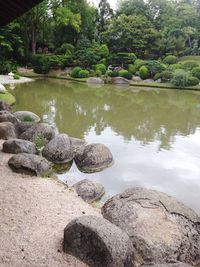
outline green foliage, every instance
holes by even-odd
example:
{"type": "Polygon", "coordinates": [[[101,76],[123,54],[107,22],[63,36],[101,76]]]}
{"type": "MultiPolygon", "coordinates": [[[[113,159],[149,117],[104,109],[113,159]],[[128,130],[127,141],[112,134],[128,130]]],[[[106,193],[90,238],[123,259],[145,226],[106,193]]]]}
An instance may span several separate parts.
{"type": "Polygon", "coordinates": [[[193,68],[191,72],[192,76],[197,78],[200,79],[200,67],[196,67],[194,68],[193,68]]]}
{"type": "Polygon", "coordinates": [[[79,74],[79,78],[85,78],[89,77],[89,71],[87,70],[80,70],[78,76],[79,74]]]}
{"type": "Polygon", "coordinates": [[[22,121],[25,122],[33,122],[34,120],[30,115],[26,115],[24,116],[22,121]]]}
{"type": "Polygon", "coordinates": [[[132,74],[126,70],[122,69],[123,70],[119,70],[118,75],[119,73],[119,76],[127,79],[130,80],[132,79],[132,74]]]}
{"type": "Polygon", "coordinates": [[[166,70],[165,64],[164,66],[161,62],[154,60],[147,60],[149,61],[145,61],[143,62],[143,66],[146,66],[148,68],[149,72],[149,77],[153,77],[156,73],[160,73],[165,70],[166,70]]]}
{"type": "Polygon", "coordinates": [[[173,71],[177,69],[184,69],[184,66],[180,63],[176,63],[178,64],[174,64],[170,65],[169,69],[173,71]]]}
{"type": "Polygon", "coordinates": [[[16,74],[15,73],[13,77],[15,80],[19,80],[20,78],[20,76],[16,74]]]}
{"type": "Polygon", "coordinates": [[[108,71],[107,74],[109,77],[118,77],[119,75],[117,71],[108,71]]]}
{"type": "Polygon", "coordinates": [[[161,78],[161,73],[156,73],[153,78],[154,81],[156,81],[161,78]]]}
{"type": "Polygon", "coordinates": [[[136,59],[134,63],[134,65],[137,71],[138,70],[145,64],[145,61],[140,59],[136,59]]]}
{"type": "Polygon", "coordinates": [[[34,69],[33,67],[35,73],[42,74],[46,74],[48,73],[50,69],[50,65],[49,61],[47,57],[42,55],[37,55],[36,57],[36,55],[32,57],[32,63],[34,67],[34,69]]]}
{"type": "Polygon", "coordinates": [[[128,67],[128,71],[133,74],[137,73],[136,72],[136,68],[135,65],[131,64],[129,64],[128,67]]]}
{"type": "Polygon", "coordinates": [[[171,80],[172,85],[173,85],[180,88],[182,87],[183,88],[187,86],[188,85],[189,73],[188,73],[185,71],[180,69],[176,69],[178,70],[175,70],[173,77],[171,80]]]}
{"type": "Polygon", "coordinates": [[[73,56],[74,52],[75,49],[73,45],[69,43],[66,43],[62,44],[60,48],[56,49],[55,53],[58,54],[70,56],[73,56]]]}
{"type": "Polygon", "coordinates": [[[163,63],[166,64],[170,65],[173,64],[177,63],[177,57],[173,55],[169,55],[167,56],[163,59],[163,63]]]}
{"type": "Polygon", "coordinates": [[[146,79],[149,78],[149,71],[147,67],[146,66],[142,66],[141,68],[140,66],[139,73],[139,74],[142,79],[146,79]]]}
{"type": "Polygon", "coordinates": [[[96,77],[101,77],[102,76],[102,72],[99,70],[98,69],[95,73],[96,77]]]}
{"type": "Polygon", "coordinates": [[[195,86],[199,84],[199,79],[196,77],[190,76],[188,79],[187,86],[195,86]]]}
{"type": "Polygon", "coordinates": [[[162,81],[166,82],[164,81],[170,81],[173,77],[173,73],[171,71],[165,70],[167,71],[164,71],[161,73],[159,78],[163,79],[162,80],[162,81]]]}
{"type": "Polygon", "coordinates": [[[33,141],[36,147],[37,153],[40,154],[41,154],[41,153],[43,149],[46,144],[46,142],[44,138],[40,134],[36,132],[34,136],[34,140],[33,141]]]}
{"type": "Polygon", "coordinates": [[[80,67],[77,67],[73,68],[70,75],[71,75],[71,77],[75,78],[79,78],[79,74],[81,70],[82,72],[82,68],[80,67]]]}
{"type": "Polygon", "coordinates": [[[96,66],[94,67],[96,71],[101,71],[102,74],[105,74],[107,69],[107,67],[103,64],[96,64],[98,65],[94,65],[96,66]]]}
{"type": "Polygon", "coordinates": [[[133,64],[137,58],[135,54],[134,53],[120,52],[119,53],[115,53],[111,55],[111,59],[112,63],[116,64],[123,65],[133,64]]]}
{"type": "Polygon", "coordinates": [[[183,65],[184,70],[189,71],[190,71],[194,68],[199,67],[199,64],[195,61],[186,61],[182,63],[183,65]]]}
{"type": "Polygon", "coordinates": [[[0,74],[8,74],[10,72],[14,72],[16,69],[16,65],[13,61],[9,60],[6,60],[2,58],[0,58],[0,74]]]}

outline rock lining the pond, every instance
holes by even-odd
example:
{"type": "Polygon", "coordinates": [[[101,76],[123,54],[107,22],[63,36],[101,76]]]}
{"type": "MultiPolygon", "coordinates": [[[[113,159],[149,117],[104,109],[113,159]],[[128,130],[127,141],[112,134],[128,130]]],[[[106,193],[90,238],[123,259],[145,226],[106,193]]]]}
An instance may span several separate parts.
{"type": "Polygon", "coordinates": [[[105,145],[101,144],[91,144],[86,146],[77,153],[74,159],[78,167],[82,172],[89,173],[98,172],[103,170],[108,167],[112,166],[114,162],[112,154],[108,148],[105,145]]]}
{"type": "Polygon", "coordinates": [[[0,122],[10,122],[14,124],[17,124],[19,121],[13,114],[5,110],[1,110],[3,111],[0,111],[0,122]]]}
{"type": "Polygon", "coordinates": [[[0,139],[7,140],[11,139],[12,138],[16,138],[16,133],[14,125],[10,122],[1,122],[0,125],[0,139]]]}
{"type": "Polygon", "coordinates": [[[20,173],[27,174],[33,176],[44,176],[51,171],[53,165],[44,158],[40,156],[32,154],[23,153],[21,154],[17,154],[10,158],[8,162],[9,167],[15,172],[20,173]]]}
{"type": "Polygon", "coordinates": [[[45,146],[42,152],[42,155],[50,161],[54,163],[58,163],[58,164],[62,163],[66,163],[72,161],[73,157],[73,151],[71,141],[67,134],[58,134],[45,146]]]}
{"type": "Polygon", "coordinates": [[[43,139],[44,143],[46,143],[50,141],[55,137],[56,131],[54,127],[49,125],[45,123],[37,123],[39,124],[35,124],[29,128],[18,137],[21,139],[23,139],[28,140],[34,142],[37,137],[41,139],[43,139]]]}
{"type": "Polygon", "coordinates": [[[5,93],[6,91],[6,89],[3,84],[0,83],[0,93],[5,93]]]}
{"type": "Polygon", "coordinates": [[[182,262],[178,262],[177,263],[173,263],[159,264],[147,265],[143,265],[140,267],[191,267],[193,266],[182,262]]]}
{"type": "Polygon", "coordinates": [[[94,202],[95,201],[100,200],[103,195],[105,194],[105,190],[103,186],[99,183],[91,181],[92,180],[85,179],[73,185],[74,189],[75,187],[76,192],[85,202],[90,203],[94,202]]]}
{"type": "Polygon", "coordinates": [[[87,83],[94,84],[104,84],[104,82],[101,78],[97,77],[91,77],[87,79],[87,83]]]}
{"type": "Polygon", "coordinates": [[[122,84],[129,85],[130,83],[131,82],[127,79],[122,77],[113,77],[111,82],[113,83],[111,84],[115,84],[124,85],[122,84]]]}
{"type": "Polygon", "coordinates": [[[113,197],[106,202],[102,208],[103,217],[116,225],[126,232],[130,237],[137,257],[137,261],[141,264],[163,263],[181,261],[192,265],[200,261],[200,219],[196,213],[191,209],[179,202],[174,198],[162,193],[156,191],[143,188],[133,188],[127,190],[123,193],[113,197]]]}
{"type": "Polygon", "coordinates": [[[23,153],[36,154],[36,148],[35,144],[29,141],[20,139],[11,139],[9,140],[4,142],[3,145],[2,151],[5,153],[9,153],[16,154],[23,153]]]}
{"type": "Polygon", "coordinates": [[[73,154],[76,155],[76,153],[77,153],[86,146],[86,142],[85,140],[72,137],[70,137],[70,139],[72,146],[73,154]]]}
{"type": "Polygon", "coordinates": [[[34,125],[36,124],[32,122],[24,122],[20,121],[15,124],[16,131],[18,135],[19,136],[30,128],[34,125]]]}
{"type": "Polygon", "coordinates": [[[4,101],[0,101],[0,111],[5,110],[10,112],[11,110],[11,106],[4,101]]]}
{"type": "Polygon", "coordinates": [[[36,123],[40,122],[40,117],[34,113],[29,111],[18,111],[12,114],[21,121],[24,122],[34,122],[36,123]]]}
{"type": "Polygon", "coordinates": [[[108,221],[102,218],[93,216],[83,216],[74,220],[68,224],[64,230],[64,238],[63,247],[64,251],[77,257],[91,267],[133,267],[133,259],[134,257],[133,252],[133,248],[128,235],[119,228],[108,221]]]}

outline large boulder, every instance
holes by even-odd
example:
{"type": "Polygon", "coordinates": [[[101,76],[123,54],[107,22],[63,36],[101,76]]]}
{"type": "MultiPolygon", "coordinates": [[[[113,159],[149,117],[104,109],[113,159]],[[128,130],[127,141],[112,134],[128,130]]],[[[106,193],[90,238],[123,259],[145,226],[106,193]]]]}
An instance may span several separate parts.
{"type": "Polygon", "coordinates": [[[49,162],[44,158],[40,156],[32,154],[22,153],[24,154],[17,154],[10,158],[11,159],[7,162],[10,167],[14,172],[26,174],[36,176],[41,176],[45,175],[49,172],[51,171],[52,166],[50,162],[49,162]]]}
{"type": "Polygon", "coordinates": [[[3,145],[2,151],[6,153],[10,153],[15,154],[24,153],[35,154],[37,152],[35,144],[29,141],[20,139],[11,139],[9,140],[4,142],[3,145]]]}
{"type": "Polygon", "coordinates": [[[91,77],[87,79],[87,83],[92,84],[104,84],[104,82],[101,78],[97,77],[91,77]]]}
{"type": "Polygon", "coordinates": [[[98,200],[105,194],[105,190],[103,186],[99,183],[91,181],[87,179],[85,179],[73,185],[74,189],[75,187],[76,192],[85,202],[90,203],[94,202],[94,201],[98,200]]]}
{"type": "Polygon", "coordinates": [[[83,172],[89,173],[101,171],[106,168],[111,166],[114,162],[113,157],[110,151],[105,145],[101,144],[91,144],[86,146],[78,152],[75,156],[75,161],[79,169],[83,172]]]}
{"type": "Polygon", "coordinates": [[[14,125],[10,122],[4,122],[0,123],[0,139],[2,139],[7,140],[12,138],[16,138],[16,133],[14,125]]]}
{"type": "Polygon", "coordinates": [[[129,83],[131,82],[127,79],[122,77],[113,77],[112,80],[112,84],[127,85],[131,84],[129,83]]]}
{"type": "Polygon", "coordinates": [[[142,82],[143,80],[138,76],[133,76],[132,79],[132,81],[137,82],[142,82]]]}
{"type": "Polygon", "coordinates": [[[176,199],[160,192],[143,188],[133,188],[127,190],[123,193],[115,196],[108,200],[102,208],[103,217],[127,232],[132,241],[137,257],[139,264],[161,263],[181,261],[192,265],[200,260],[200,219],[196,213],[192,210],[176,200],[176,199]]]}
{"type": "Polygon", "coordinates": [[[19,136],[30,128],[34,125],[36,124],[33,122],[26,122],[18,121],[15,125],[16,131],[18,135],[19,136]]]}
{"type": "Polygon", "coordinates": [[[38,123],[40,124],[35,124],[29,128],[18,137],[21,139],[23,139],[28,140],[34,142],[35,142],[35,139],[39,138],[43,140],[44,142],[44,144],[52,140],[55,136],[56,132],[54,127],[49,125],[45,123],[38,123]]]}
{"type": "Polygon", "coordinates": [[[19,121],[13,114],[5,110],[1,110],[3,111],[0,111],[0,122],[10,122],[14,124],[17,124],[19,121]]]}
{"type": "Polygon", "coordinates": [[[72,146],[73,154],[75,155],[82,149],[83,149],[86,144],[86,141],[85,140],[72,137],[70,137],[71,144],[72,146]]]}
{"type": "Polygon", "coordinates": [[[40,121],[40,117],[34,113],[29,111],[18,111],[13,114],[13,115],[21,121],[24,122],[33,122],[38,123],[40,121]]]}
{"type": "Polygon", "coordinates": [[[0,111],[4,110],[9,111],[11,111],[11,106],[5,102],[4,101],[0,101],[0,111]]]}
{"type": "Polygon", "coordinates": [[[0,93],[5,93],[6,91],[6,89],[3,84],[0,83],[0,93]]]}
{"type": "Polygon", "coordinates": [[[143,265],[140,267],[191,267],[193,266],[185,263],[179,262],[176,263],[172,263],[160,264],[147,265],[143,265]]]}
{"type": "Polygon", "coordinates": [[[42,152],[43,156],[49,160],[50,161],[54,163],[60,164],[61,163],[66,163],[73,160],[73,154],[72,145],[70,139],[67,134],[58,134],[45,146],[42,152]]]}
{"type": "Polygon", "coordinates": [[[64,231],[64,240],[63,247],[64,251],[73,255],[81,260],[87,264],[91,267],[133,267],[133,248],[129,238],[126,233],[122,231],[122,230],[101,217],[89,216],[83,216],[74,220],[67,225],[64,231]]]}

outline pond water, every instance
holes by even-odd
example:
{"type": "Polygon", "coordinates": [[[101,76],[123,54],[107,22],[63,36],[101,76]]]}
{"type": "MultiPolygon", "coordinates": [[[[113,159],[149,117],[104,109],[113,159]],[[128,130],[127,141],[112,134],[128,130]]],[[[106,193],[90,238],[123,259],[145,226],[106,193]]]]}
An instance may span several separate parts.
{"type": "Polygon", "coordinates": [[[139,186],[160,190],[176,197],[193,208],[200,214],[200,92],[173,90],[161,90],[139,89],[132,87],[123,87],[105,86],[98,88],[79,83],[74,83],[62,80],[46,79],[27,84],[17,85],[12,92],[17,98],[16,110],[28,110],[36,113],[45,121],[57,127],[60,132],[79,138],[84,138],[89,143],[102,143],[108,146],[114,155],[115,163],[112,167],[96,174],[84,174],[79,171],[74,163],[68,172],[58,177],[70,185],[84,178],[94,179],[101,182],[105,186],[107,193],[105,199],[130,187],[139,186]]]}

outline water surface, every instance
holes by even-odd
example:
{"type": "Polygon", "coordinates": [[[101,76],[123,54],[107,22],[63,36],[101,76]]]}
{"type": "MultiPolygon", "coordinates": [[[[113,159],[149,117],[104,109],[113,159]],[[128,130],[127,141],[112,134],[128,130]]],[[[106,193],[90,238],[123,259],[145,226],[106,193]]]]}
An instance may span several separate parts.
{"type": "Polygon", "coordinates": [[[175,90],[163,90],[138,89],[131,87],[123,87],[105,86],[98,88],[79,83],[74,83],[62,80],[49,79],[47,80],[38,80],[33,83],[18,85],[11,91],[17,98],[16,110],[28,110],[34,112],[43,118],[43,121],[48,122],[57,127],[60,132],[79,138],[85,138],[88,143],[99,142],[108,146],[114,155],[115,163],[112,167],[100,173],[90,174],[83,174],[73,165],[69,172],[58,177],[70,185],[84,178],[94,179],[101,182],[105,186],[108,197],[120,192],[129,187],[140,186],[160,190],[176,197],[193,208],[200,214],[200,96],[199,92],[175,90]]]}

